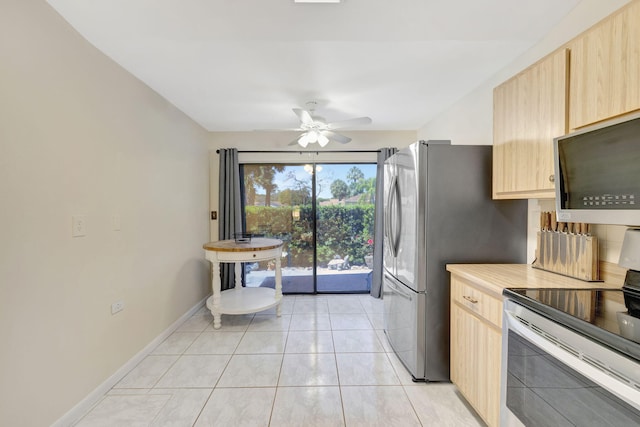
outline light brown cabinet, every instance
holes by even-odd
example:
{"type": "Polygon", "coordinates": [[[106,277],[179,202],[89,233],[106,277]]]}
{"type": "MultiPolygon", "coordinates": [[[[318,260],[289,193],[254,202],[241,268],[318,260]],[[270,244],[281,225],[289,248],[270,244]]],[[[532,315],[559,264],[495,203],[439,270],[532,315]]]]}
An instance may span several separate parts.
{"type": "Polygon", "coordinates": [[[568,100],[567,90],[568,82],[569,50],[563,49],[551,54],[494,89],[493,199],[546,198],[554,198],[553,165],[553,138],[565,134],[567,130],[568,100]]]}
{"type": "Polygon", "coordinates": [[[569,128],[575,129],[640,109],[640,1],[633,1],[622,9],[595,25],[570,43],[571,54],[570,77],[570,111],[569,128]]]}
{"type": "Polygon", "coordinates": [[[598,23],[551,54],[494,89],[494,127],[493,199],[554,198],[553,165],[553,138],[585,126],[629,113],[640,109],[640,0],[635,0],[598,23]]]}
{"type": "Polygon", "coordinates": [[[451,284],[451,379],[465,398],[489,426],[497,426],[499,422],[500,389],[501,337],[502,300],[481,290],[465,279],[452,274],[451,284]]]}

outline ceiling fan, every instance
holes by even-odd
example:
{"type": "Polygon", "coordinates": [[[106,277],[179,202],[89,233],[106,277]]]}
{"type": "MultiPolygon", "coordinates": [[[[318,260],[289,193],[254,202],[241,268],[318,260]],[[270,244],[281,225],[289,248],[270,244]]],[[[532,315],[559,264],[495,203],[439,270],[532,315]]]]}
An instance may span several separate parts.
{"type": "Polygon", "coordinates": [[[306,102],[307,109],[293,108],[293,112],[297,115],[301,123],[299,128],[292,130],[304,132],[288,145],[293,145],[298,144],[304,148],[310,144],[317,143],[322,147],[326,146],[329,141],[333,141],[344,144],[350,142],[351,138],[335,132],[336,129],[343,129],[348,127],[369,124],[373,121],[368,117],[362,117],[334,122],[327,122],[323,117],[315,116],[314,113],[317,102],[315,101],[306,102]]]}

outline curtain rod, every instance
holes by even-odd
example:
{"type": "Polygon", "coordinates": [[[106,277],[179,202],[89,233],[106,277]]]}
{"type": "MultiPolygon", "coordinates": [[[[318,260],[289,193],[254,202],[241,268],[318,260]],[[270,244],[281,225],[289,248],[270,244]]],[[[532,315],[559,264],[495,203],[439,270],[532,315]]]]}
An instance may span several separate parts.
{"type": "MultiPolygon", "coordinates": [[[[254,150],[256,151],[250,150],[246,151],[238,150],[238,153],[289,153],[310,154],[331,153],[379,153],[381,150],[333,150],[311,151],[305,151],[283,150],[254,150]]],[[[219,148],[215,152],[219,154],[219,148]]]]}

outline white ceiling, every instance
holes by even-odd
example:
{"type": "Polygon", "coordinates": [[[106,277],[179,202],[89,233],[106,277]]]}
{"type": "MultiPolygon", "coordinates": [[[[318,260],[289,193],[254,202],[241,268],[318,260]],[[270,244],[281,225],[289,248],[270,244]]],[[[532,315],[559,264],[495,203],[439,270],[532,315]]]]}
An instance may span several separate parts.
{"type": "Polygon", "coordinates": [[[417,130],[441,111],[471,91],[538,41],[581,0],[345,0],[340,4],[296,4],[290,0],[47,0],[87,40],[211,132],[298,127],[299,123],[291,108],[305,106],[306,100],[320,101],[316,113],[333,122],[365,115],[373,118],[373,124],[359,128],[369,130],[417,130]]]}

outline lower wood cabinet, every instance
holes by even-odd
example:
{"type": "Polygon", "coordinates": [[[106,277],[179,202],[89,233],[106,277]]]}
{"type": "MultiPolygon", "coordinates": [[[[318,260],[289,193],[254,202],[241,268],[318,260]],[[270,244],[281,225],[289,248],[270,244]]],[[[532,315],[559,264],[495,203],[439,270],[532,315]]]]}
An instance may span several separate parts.
{"type": "Polygon", "coordinates": [[[451,379],[461,393],[489,426],[499,426],[500,389],[501,334],[502,300],[484,292],[465,279],[452,275],[451,282],[451,379]]]}

